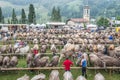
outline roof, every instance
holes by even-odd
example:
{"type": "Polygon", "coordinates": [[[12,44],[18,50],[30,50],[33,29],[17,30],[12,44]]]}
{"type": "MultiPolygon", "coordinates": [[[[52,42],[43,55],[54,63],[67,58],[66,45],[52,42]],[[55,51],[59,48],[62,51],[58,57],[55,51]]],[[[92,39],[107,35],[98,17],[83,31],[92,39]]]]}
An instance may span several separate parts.
{"type": "Polygon", "coordinates": [[[72,18],[67,21],[72,21],[78,23],[87,23],[89,21],[83,18],[72,18]]]}
{"type": "Polygon", "coordinates": [[[49,22],[45,24],[55,26],[61,25],[59,26],[64,26],[66,24],[63,22],[49,22]]]}
{"type": "Polygon", "coordinates": [[[29,24],[0,24],[0,25],[7,26],[25,26],[29,24]]]}

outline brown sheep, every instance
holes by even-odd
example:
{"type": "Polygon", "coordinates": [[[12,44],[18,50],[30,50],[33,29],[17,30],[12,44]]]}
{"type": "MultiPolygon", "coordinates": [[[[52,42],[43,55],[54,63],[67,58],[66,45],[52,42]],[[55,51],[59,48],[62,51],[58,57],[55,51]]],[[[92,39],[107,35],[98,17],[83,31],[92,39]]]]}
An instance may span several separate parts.
{"type": "Polygon", "coordinates": [[[5,56],[3,60],[3,65],[1,65],[5,68],[8,68],[10,64],[10,58],[7,56],[5,56]]]}
{"type": "Polygon", "coordinates": [[[48,66],[52,67],[53,66],[57,66],[58,65],[59,57],[60,56],[53,56],[53,57],[48,66]]]}
{"type": "Polygon", "coordinates": [[[103,61],[102,62],[106,63],[105,64],[105,66],[111,66],[109,67],[114,66],[120,67],[120,59],[119,58],[115,58],[108,56],[103,56],[99,58],[103,61]]]}
{"type": "Polygon", "coordinates": [[[41,67],[48,66],[49,61],[49,57],[42,57],[41,59],[39,54],[37,55],[35,55],[34,59],[34,63],[35,67],[41,67]]]}
{"type": "Polygon", "coordinates": [[[96,55],[92,53],[89,55],[91,64],[92,64],[93,62],[94,66],[98,67],[96,66],[101,66],[102,68],[103,64],[99,57],[96,55]]]}
{"type": "Polygon", "coordinates": [[[18,63],[18,58],[15,56],[13,56],[10,61],[10,67],[16,67],[16,66],[18,63]]]}
{"type": "Polygon", "coordinates": [[[0,56],[0,66],[2,66],[3,58],[3,56],[0,56]]]}
{"type": "Polygon", "coordinates": [[[34,54],[31,53],[27,54],[26,60],[27,62],[27,67],[33,67],[34,66],[33,59],[33,55],[34,54]]]}

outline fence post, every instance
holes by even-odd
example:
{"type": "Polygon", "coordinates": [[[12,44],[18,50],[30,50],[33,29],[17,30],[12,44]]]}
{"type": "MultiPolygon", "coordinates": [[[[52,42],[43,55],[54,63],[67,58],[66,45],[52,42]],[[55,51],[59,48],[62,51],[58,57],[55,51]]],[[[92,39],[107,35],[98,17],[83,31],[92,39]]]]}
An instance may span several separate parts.
{"type": "Polygon", "coordinates": [[[111,68],[109,71],[109,75],[111,76],[111,68]]]}

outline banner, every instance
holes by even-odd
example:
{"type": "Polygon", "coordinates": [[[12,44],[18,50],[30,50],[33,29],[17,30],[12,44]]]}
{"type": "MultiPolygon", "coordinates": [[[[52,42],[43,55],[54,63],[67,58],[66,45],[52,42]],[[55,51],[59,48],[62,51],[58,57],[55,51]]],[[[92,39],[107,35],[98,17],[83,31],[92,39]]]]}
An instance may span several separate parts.
{"type": "Polygon", "coordinates": [[[120,27],[116,27],[116,32],[120,32],[120,27]]]}

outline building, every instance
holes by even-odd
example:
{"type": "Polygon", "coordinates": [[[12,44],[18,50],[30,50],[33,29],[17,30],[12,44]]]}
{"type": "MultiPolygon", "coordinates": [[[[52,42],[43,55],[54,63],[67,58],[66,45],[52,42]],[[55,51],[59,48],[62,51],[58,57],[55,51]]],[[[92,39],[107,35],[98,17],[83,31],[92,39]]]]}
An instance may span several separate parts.
{"type": "Polygon", "coordinates": [[[86,5],[85,7],[84,5],[83,14],[83,19],[87,20],[89,24],[90,20],[90,9],[88,5],[86,5]]]}
{"type": "Polygon", "coordinates": [[[63,22],[48,22],[45,24],[49,27],[47,28],[52,28],[52,29],[56,28],[59,29],[63,28],[64,25],[65,27],[65,23],[63,22]]]}
{"type": "Polygon", "coordinates": [[[83,25],[89,22],[85,19],[81,18],[72,18],[67,21],[67,25],[72,26],[85,26],[83,25]]]}
{"type": "Polygon", "coordinates": [[[91,24],[90,24],[86,26],[86,29],[93,31],[97,30],[98,29],[97,25],[91,24]]]}
{"type": "Polygon", "coordinates": [[[23,30],[24,28],[25,30],[28,25],[26,24],[0,24],[0,30],[5,31],[15,31],[21,29],[23,30]]]}
{"type": "Polygon", "coordinates": [[[87,4],[85,7],[84,5],[83,12],[83,18],[72,18],[67,20],[67,25],[72,26],[84,26],[84,24],[89,24],[90,20],[90,8],[87,4]]]}

